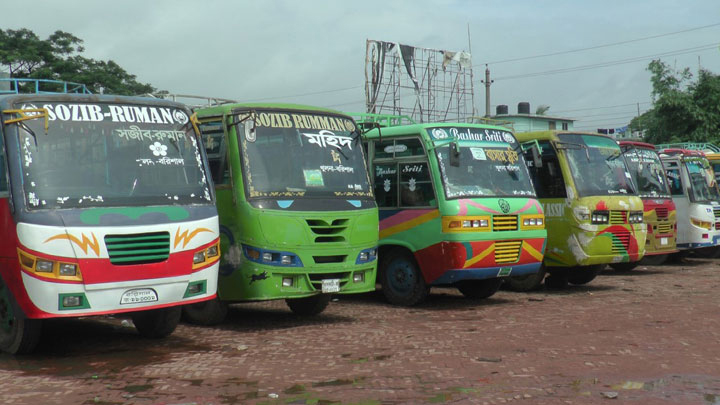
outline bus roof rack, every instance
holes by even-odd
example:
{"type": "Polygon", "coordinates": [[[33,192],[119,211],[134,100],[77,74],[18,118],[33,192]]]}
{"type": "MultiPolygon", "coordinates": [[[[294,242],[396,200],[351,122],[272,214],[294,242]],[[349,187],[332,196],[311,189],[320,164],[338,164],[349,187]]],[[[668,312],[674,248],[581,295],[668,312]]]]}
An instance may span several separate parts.
{"type": "Polygon", "coordinates": [[[693,142],[681,142],[679,143],[675,143],[657,144],[656,147],[658,150],[663,149],[680,149],[700,151],[707,153],[720,153],[720,147],[711,143],[693,142]]]}
{"type": "Polygon", "coordinates": [[[165,93],[157,93],[155,94],[145,94],[142,96],[148,97],[169,100],[182,103],[193,109],[197,108],[208,107],[232,103],[236,103],[239,101],[215,97],[192,95],[165,93]]]}
{"type": "Polygon", "coordinates": [[[15,94],[80,94],[92,94],[84,84],[57,80],[24,78],[0,78],[0,95],[15,94]]]}
{"type": "Polygon", "coordinates": [[[351,116],[352,116],[360,127],[367,130],[377,127],[392,127],[396,126],[417,124],[418,123],[408,116],[404,115],[379,114],[373,113],[346,113],[351,116]]]}

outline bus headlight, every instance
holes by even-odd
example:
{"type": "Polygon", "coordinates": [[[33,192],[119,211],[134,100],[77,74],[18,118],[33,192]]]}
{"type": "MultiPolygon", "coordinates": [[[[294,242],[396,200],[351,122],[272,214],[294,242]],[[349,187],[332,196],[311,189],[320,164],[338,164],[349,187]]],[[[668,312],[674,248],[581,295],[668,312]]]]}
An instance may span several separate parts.
{"type": "Polygon", "coordinates": [[[594,224],[608,224],[609,222],[609,212],[607,211],[593,211],[592,214],[591,219],[591,223],[594,224]]]}
{"type": "Polygon", "coordinates": [[[60,263],[59,268],[59,275],[64,276],[75,276],[77,273],[77,265],[68,263],[60,263]]]}
{"type": "Polygon", "coordinates": [[[211,245],[205,248],[201,249],[197,251],[193,254],[193,264],[192,268],[196,269],[207,266],[219,260],[220,252],[219,243],[219,239],[215,239],[217,240],[211,245]]]}
{"type": "Polygon", "coordinates": [[[35,267],[36,272],[51,273],[53,272],[54,265],[54,262],[48,260],[38,259],[36,262],[35,267]]]}
{"type": "Polygon", "coordinates": [[[630,211],[629,214],[628,222],[632,224],[636,224],[644,222],[643,221],[643,212],[641,211],[630,211]]]}
{"type": "Polygon", "coordinates": [[[541,215],[524,215],[520,218],[522,218],[522,228],[527,229],[542,229],[544,226],[544,216],[540,214],[541,215]]]}
{"type": "Polygon", "coordinates": [[[442,232],[462,232],[485,231],[490,231],[490,216],[442,216],[442,232]]]}

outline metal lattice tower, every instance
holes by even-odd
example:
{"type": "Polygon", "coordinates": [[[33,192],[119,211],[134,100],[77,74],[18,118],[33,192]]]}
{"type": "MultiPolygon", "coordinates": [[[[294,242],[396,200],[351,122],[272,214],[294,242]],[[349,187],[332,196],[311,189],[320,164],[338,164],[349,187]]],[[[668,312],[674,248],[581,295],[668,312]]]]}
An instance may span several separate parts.
{"type": "Polygon", "coordinates": [[[472,63],[470,54],[466,52],[456,52],[414,47],[385,41],[367,40],[366,47],[365,81],[366,109],[368,113],[400,115],[406,115],[418,122],[438,122],[455,121],[464,122],[467,117],[475,115],[474,105],[472,63]]]}

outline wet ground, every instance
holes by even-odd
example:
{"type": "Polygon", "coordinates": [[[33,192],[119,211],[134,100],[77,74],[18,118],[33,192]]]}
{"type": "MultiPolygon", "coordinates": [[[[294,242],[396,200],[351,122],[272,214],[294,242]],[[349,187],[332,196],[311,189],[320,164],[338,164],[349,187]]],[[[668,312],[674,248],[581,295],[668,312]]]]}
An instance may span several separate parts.
{"type": "Polygon", "coordinates": [[[588,285],[526,294],[501,291],[488,300],[472,302],[453,290],[435,289],[427,302],[416,308],[390,307],[376,294],[338,298],[320,317],[304,319],[293,316],[282,301],[232,306],[227,321],[216,327],[179,326],[173,336],[162,340],[140,339],[129,322],[109,317],[47,322],[37,355],[18,357],[0,355],[0,403],[5,404],[389,404],[604,404],[720,404],[720,259],[687,259],[684,263],[641,268],[625,273],[606,271],[588,285]]]}

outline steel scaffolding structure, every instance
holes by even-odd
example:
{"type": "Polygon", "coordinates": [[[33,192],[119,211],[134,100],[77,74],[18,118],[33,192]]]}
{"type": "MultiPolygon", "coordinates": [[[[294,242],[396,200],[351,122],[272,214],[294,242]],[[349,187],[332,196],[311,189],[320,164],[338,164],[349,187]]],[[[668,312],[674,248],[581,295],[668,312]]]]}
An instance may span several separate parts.
{"type": "Polygon", "coordinates": [[[367,113],[402,115],[408,116],[418,122],[428,122],[465,121],[467,117],[475,115],[474,106],[472,62],[470,54],[466,52],[456,52],[415,47],[385,41],[367,40],[366,47],[365,82],[366,108],[367,113]]]}

